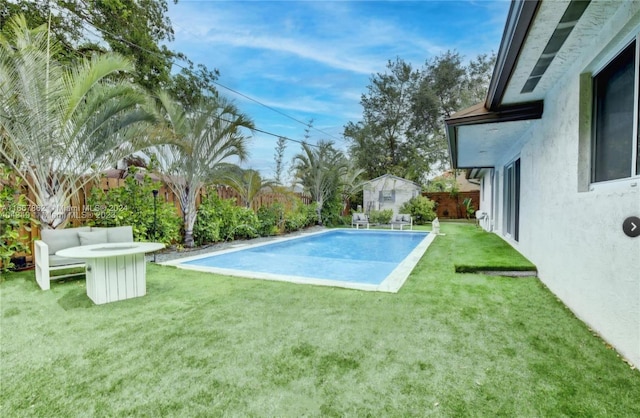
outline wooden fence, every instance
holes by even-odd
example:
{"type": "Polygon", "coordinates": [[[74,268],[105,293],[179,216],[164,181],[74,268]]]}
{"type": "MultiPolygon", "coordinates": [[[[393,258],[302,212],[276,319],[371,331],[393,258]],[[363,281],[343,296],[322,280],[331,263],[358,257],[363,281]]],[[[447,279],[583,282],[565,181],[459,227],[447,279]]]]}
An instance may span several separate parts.
{"type": "MultiPolygon", "coordinates": [[[[479,210],[480,195],[480,191],[472,191],[470,192],[459,192],[455,194],[448,192],[425,192],[422,194],[431,200],[436,202],[436,214],[441,219],[462,219],[467,218],[466,208],[463,203],[465,199],[470,198],[472,207],[476,210],[479,210]]],[[[474,217],[475,213],[471,216],[474,217]]]]}
{"type": "MultiPolygon", "coordinates": [[[[68,222],[68,226],[76,227],[85,225],[92,216],[87,203],[92,188],[99,187],[105,191],[124,186],[125,178],[102,177],[97,183],[90,183],[79,189],[78,193],[72,197],[67,210],[72,211],[68,222]]],[[[277,193],[262,193],[254,199],[250,207],[256,212],[261,206],[268,206],[278,202],[282,203],[285,207],[290,208],[291,204],[291,194],[277,193]]],[[[244,203],[238,193],[228,186],[218,185],[201,191],[196,198],[196,208],[200,205],[204,193],[214,191],[221,199],[235,199],[236,205],[243,207],[244,203]]],[[[180,217],[182,213],[178,198],[166,184],[160,182],[161,186],[158,190],[158,200],[173,204],[180,217]]],[[[19,235],[21,240],[30,246],[31,254],[33,254],[33,241],[40,238],[40,229],[37,225],[33,225],[29,228],[22,228],[19,235]]],[[[34,202],[35,197],[33,193],[24,183],[21,187],[20,193],[26,196],[29,201],[34,202]]],[[[304,204],[310,204],[312,199],[309,195],[294,193],[304,204]]],[[[30,205],[26,208],[30,213],[32,218],[36,217],[36,205],[30,205]]],[[[15,253],[16,256],[21,256],[26,254],[15,253]]],[[[27,260],[32,258],[28,255],[27,260]]]]}

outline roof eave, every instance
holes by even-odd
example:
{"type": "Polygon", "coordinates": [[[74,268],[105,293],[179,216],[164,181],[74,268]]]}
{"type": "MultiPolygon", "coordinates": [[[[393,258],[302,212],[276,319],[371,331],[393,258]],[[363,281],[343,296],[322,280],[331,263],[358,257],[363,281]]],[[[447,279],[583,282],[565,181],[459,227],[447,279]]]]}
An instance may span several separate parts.
{"type": "Polygon", "coordinates": [[[485,108],[476,105],[456,113],[445,121],[449,154],[451,158],[451,165],[453,169],[462,168],[471,168],[469,167],[459,167],[457,161],[457,147],[458,137],[457,128],[460,126],[519,121],[535,119],[541,119],[544,108],[544,103],[542,100],[533,102],[520,104],[509,106],[503,106],[495,111],[490,111],[485,108]],[[469,109],[474,109],[474,112],[468,112],[469,109]]]}
{"type": "Polygon", "coordinates": [[[518,57],[540,4],[541,0],[514,0],[511,4],[501,42],[489,88],[485,105],[487,109],[494,110],[500,107],[507,86],[516,65],[518,57]]]}

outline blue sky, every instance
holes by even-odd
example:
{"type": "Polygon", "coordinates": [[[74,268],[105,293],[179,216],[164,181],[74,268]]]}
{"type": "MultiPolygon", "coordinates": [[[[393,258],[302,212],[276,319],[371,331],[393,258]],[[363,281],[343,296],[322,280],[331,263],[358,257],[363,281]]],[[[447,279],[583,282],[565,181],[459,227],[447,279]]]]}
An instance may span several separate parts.
{"type": "MultiPolygon", "coordinates": [[[[314,120],[310,143],[324,138],[334,140],[337,146],[345,148],[346,144],[342,138],[343,128],[349,121],[358,122],[361,116],[360,96],[366,93],[372,74],[385,72],[387,62],[398,57],[419,67],[427,60],[448,50],[456,50],[468,60],[482,53],[490,53],[498,50],[509,6],[509,1],[239,1],[179,0],[178,5],[170,4],[169,14],[175,33],[175,40],[169,45],[171,49],[185,53],[195,64],[201,63],[220,71],[219,83],[276,110],[275,111],[220,87],[220,92],[234,100],[239,108],[253,119],[258,129],[299,140],[304,137],[305,123],[314,120]]],[[[276,137],[256,132],[250,142],[250,158],[243,166],[260,170],[265,177],[273,177],[276,137]]],[[[285,163],[301,149],[298,143],[288,142],[285,163]]]]}

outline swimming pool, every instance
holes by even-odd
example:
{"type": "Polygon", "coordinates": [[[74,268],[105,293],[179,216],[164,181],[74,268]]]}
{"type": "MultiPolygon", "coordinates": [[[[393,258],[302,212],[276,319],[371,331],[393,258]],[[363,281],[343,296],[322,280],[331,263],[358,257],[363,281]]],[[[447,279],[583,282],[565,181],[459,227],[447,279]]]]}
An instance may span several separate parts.
{"type": "Polygon", "coordinates": [[[342,230],[338,229],[309,234],[299,237],[281,239],[271,242],[248,246],[244,246],[209,254],[181,259],[163,263],[181,268],[244,277],[343,287],[366,290],[397,292],[433,240],[434,235],[424,232],[365,230],[342,230]]]}

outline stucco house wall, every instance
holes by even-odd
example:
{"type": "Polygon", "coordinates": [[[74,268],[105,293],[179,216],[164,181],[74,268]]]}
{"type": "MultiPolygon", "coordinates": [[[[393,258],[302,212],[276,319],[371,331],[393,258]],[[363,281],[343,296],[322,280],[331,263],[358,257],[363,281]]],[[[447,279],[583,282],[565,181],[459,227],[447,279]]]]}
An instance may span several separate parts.
{"type": "Polygon", "coordinates": [[[385,210],[389,209],[393,210],[394,214],[398,214],[401,206],[412,198],[419,195],[421,191],[421,186],[413,182],[390,174],[386,174],[366,182],[363,187],[363,210],[367,213],[373,210],[385,210]]]}
{"type": "Polygon", "coordinates": [[[623,8],[583,46],[581,58],[569,66],[566,73],[544,98],[544,113],[517,142],[517,146],[507,151],[495,169],[481,169],[481,209],[491,215],[483,227],[502,236],[538,267],[539,277],[576,315],[618,349],[620,353],[635,365],[640,367],[640,238],[630,238],[623,233],[622,224],[627,215],[640,213],[640,177],[635,177],[600,183],[589,183],[590,143],[591,110],[583,104],[591,101],[589,74],[601,68],[640,31],[640,13],[637,6],[632,13],[623,8]],[[521,163],[519,240],[515,240],[503,230],[504,204],[504,166],[519,158],[521,163]]]}

